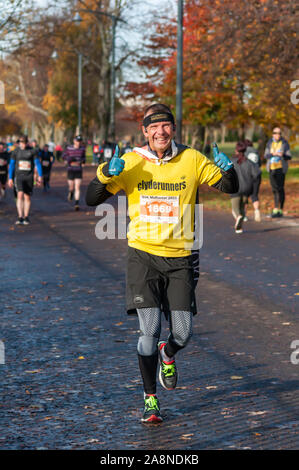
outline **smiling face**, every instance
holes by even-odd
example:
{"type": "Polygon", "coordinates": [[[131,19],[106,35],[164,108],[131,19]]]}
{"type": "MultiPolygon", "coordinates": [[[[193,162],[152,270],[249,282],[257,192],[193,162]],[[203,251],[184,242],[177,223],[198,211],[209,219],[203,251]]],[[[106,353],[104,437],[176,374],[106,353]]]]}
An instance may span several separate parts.
{"type": "Polygon", "coordinates": [[[168,121],[158,122],[150,124],[146,127],[142,126],[143,133],[146,139],[148,140],[150,148],[157,153],[158,157],[161,158],[166,150],[170,147],[171,141],[174,137],[175,133],[175,127],[172,122],[168,121]]]}

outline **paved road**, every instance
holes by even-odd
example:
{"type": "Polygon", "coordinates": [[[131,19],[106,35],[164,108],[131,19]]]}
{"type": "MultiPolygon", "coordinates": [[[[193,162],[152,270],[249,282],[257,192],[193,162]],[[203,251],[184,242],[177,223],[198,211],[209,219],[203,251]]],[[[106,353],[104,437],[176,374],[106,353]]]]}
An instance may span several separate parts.
{"type": "MultiPolygon", "coordinates": [[[[168,392],[159,386],[158,391],[164,421],[161,425],[147,426],[140,424],[143,402],[136,353],[138,326],[136,317],[128,317],[124,312],[126,240],[98,240],[95,236],[95,226],[98,220],[93,211],[82,204],[81,212],[75,212],[67,201],[63,167],[55,167],[51,193],[45,194],[39,189],[35,190],[30,227],[16,227],[14,202],[10,191],[5,202],[0,202],[0,249],[1,339],[5,346],[5,364],[0,366],[1,385],[0,424],[0,449],[164,449],[297,449],[299,445],[299,366],[290,362],[292,340],[299,340],[298,311],[298,219],[277,221],[264,219],[259,225],[251,221],[246,223],[246,232],[240,236],[233,234],[231,215],[204,211],[204,243],[201,252],[201,277],[196,291],[200,314],[194,318],[194,335],[186,350],[178,354],[179,383],[176,391],[168,392]]],[[[93,177],[94,167],[85,169],[85,184],[93,177]]]]}

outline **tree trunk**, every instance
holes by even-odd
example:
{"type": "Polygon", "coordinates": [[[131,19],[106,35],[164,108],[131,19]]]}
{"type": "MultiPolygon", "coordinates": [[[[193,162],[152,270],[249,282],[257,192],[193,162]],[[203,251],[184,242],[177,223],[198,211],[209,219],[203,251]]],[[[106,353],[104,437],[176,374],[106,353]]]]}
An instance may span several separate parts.
{"type": "Polygon", "coordinates": [[[99,134],[101,143],[104,140],[108,140],[109,127],[110,109],[110,70],[109,63],[102,67],[99,80],[98,89],[98,100],[97,109],[98,117],[100,125],[100,129],[99,134]]]}
{"type": "Polygon", "coordinates": [[[224,144],[225,143],[226,131],[226,126],[223,124],[221,127],[221,144],[224,144]]]}

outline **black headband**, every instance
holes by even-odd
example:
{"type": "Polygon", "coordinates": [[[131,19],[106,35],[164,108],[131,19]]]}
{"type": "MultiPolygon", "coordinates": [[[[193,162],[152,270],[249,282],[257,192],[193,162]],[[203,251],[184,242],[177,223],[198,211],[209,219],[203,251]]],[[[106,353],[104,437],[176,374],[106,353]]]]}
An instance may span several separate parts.
{"type": "Polygon", "coordinates": [[[172,114],[168,112],[157,112],[147,116],[143,119],[143,125],[145,128],[151,124],[158,122],[164,122],[169,121],[173,124],[175,123],[174,120],[174,118],[172,114]]]}

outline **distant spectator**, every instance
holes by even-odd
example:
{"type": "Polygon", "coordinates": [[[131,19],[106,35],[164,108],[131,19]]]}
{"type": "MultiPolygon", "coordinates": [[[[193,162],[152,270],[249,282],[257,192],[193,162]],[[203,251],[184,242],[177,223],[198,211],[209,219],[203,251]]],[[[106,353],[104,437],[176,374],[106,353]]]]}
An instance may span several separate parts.
{"type": "Polygon", "coordinates": [[[63,140],[63,145],[62,143],[63,151],[64,152],[70,144],[69,143],[67,137],[64,137],[63,140]]]}
{"type": "Polygon", "coordinates": [[[32,149],[36,149],[39,150],[39,146],[37,140],[33,139],[35,140],[31,140],[29,144],[29,145],[32,149]]]}
{"type": "Polygon", "coordinates": [[[8,153],[12,152],[13,150],[13,143],[9,138],[8,141],[6,143],[6,148],[8,153]]]}
{"type": "Polygon", "coordinates": [[[112,157],[115,146],[116,145],[111,142],[107,141],[105,141],[103,145],[103,154],[104,162],[110,162],[110,161],[112,157]]]}
{"type": "Polygon", "coordinates": [[[63,150],[62,146],[58,144],[58,145],[55,146],[55,157],[58,162],[59,162],[62,156],[63,150]]]}
{"type": "Polygon", "coordinates": [[[53,153],[55,149],[55,143],[53,141],[49,141],[47,145],[48,145],[48,147],[49,151],[53,153]]]}
{"type": "Polygon", "coordinates": [[[125,141],[123,144],[121,151],[121,155],[123,155],[127,153],[132,152],[133,148],[131,146],[129,142],[125,141]]]}
{"type": "Polygon", "coordinates": [[[270,175],[270,181],[274,197],[274,208],[271,215],[272,218],[283,217],[283,210],[285,199],[285,189],[284,191],[285,178],[288,168],[288,160],[292,159],[289,144],[286,139],[282,138],[282,133],[280,127],[275,127],[273,130],[272,138],[270,138],[266,146],[265,153],[265,157],[267,160],[267,169],[270,175]]]}
{"type": "Polygon", "coordinates": [[[99,164],[100,146],[100,145],[94,142],[92,145],[92,149],[93,157],[92,165],[94,166],[99,164]]]}

